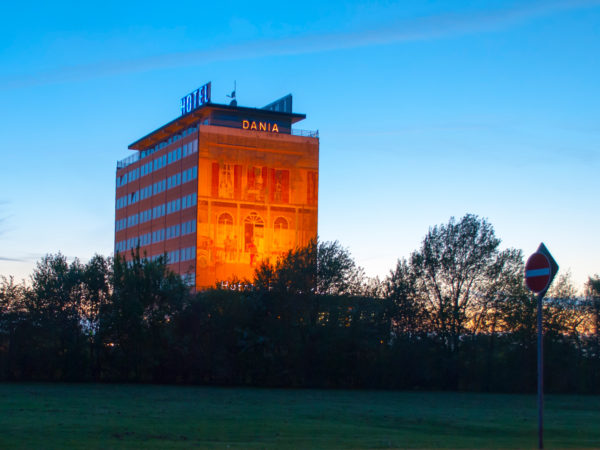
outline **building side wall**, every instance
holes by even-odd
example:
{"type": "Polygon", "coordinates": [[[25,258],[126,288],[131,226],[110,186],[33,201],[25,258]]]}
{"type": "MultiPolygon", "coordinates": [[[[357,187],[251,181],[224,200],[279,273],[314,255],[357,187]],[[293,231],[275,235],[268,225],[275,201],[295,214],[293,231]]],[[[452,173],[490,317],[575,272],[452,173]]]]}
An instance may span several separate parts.
{"type": "Polygon", "coordinates": [[[122,254],[128,261],[132,257],[131,252],[139,246],[141,257],[152,258],[167,254],[169,268],[175,272],[189,277],[189,281],[195,283],[196,230],[197,208],[197,170],[198,164],[197,141],[197,131],[182,137],[178,136],[169,143],[151,154],[124,168],[117,170],[115,225],[115,253],[122,254]]]}

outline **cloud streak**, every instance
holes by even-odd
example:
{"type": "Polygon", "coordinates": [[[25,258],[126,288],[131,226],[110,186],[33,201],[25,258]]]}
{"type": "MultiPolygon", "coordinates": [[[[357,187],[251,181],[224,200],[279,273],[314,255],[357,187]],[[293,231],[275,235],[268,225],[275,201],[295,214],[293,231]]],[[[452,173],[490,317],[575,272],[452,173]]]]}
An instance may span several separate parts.
{"type": "Polygon", "coordinates": [[[15,262],[30,262],[30,260],[25,258],[16,258],[0,256],[0,261],[15,262]]]}
{"type": "Polygon", "coordinates": [[[126,60],[110,60],[84,65],[69,66],[50,71],[16,77],[0,79],[0,89],[12,89],[123,74],[144,72],[169,68],[199,66],[214,62],[307,54],[372,46],[396,44],[406,42],[441,39],[468,34],[498,31],[538,17],[566,11],[600,6],[600,0],[562,0],[551,2],[535,2],[503,9],[472,13],[452,14],[448,13],[408,20],[395,21],[376,28],[349,31],[302,35],[277,39],[257,40],[209,49],[186,52],[176,52],[149,57],[126,60]]]}

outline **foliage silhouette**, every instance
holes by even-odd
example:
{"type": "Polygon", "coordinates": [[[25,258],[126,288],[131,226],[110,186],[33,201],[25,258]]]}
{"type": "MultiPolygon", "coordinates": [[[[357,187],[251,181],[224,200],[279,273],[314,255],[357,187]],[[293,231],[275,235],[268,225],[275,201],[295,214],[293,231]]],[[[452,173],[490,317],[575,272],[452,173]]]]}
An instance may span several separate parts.
{"type": "MultiPolygon", "coordinates": [[[[165,256],[150,262],[134,249],[128,262],[118,253],[114,259],[95,255],[86,265],[75,259],[70,264],[62,254],[44,256],[37,265],[28,284],[14,282],[12,278],[0,277],[0,380],[111,381],[338,388],[439,389],[523,392],[535,391],[536,311],[535,297],[523,285],[523,253],[513,249],[500,250],[492,225],[477,216],[468,215],[431,228],[417,251],[399,262],[383,281],[367,278],[346,250],[336,242],[313,242],[307,247],[291,251],[278,261],[258,266],[254,280],[224,283],[218,288],[195,293],[168,267],[165,256]]],[[[567,274],[558,277],[544,306],[546,385],[548,392],[600,393],[600,277],[589,278],[584,297],[578,297],[567,274]]]]}
{"type": "Polygon", "coordinates": [[[274,264],[269,261],[263,261],[255,271],[254,284],[257,288],[292,294],[306,294],[311,293],[337,295],[362,293],[362,284],[365,278],[362,269],[358,268],[347,249],[343,248],[337,241],[331,242],[319,242],[312,240],[307,246],[288,251],[285,256],[277,260],[274,264]]]}

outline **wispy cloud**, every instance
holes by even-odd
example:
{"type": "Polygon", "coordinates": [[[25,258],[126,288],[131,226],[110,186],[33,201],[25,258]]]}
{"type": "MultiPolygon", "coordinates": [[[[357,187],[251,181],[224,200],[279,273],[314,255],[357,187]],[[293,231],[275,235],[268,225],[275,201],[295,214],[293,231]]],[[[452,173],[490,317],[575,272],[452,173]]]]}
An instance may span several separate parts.
{"type": "Polygon", "coordinates": [[[0,256],[0,261],[15,262],[29,262],[32,260],[25,258],[17,258],[0,256]]]}
{"type": "Polygon", "coordinates": [[[177,52],[136,59],[122,60],[106,60],[91,64],[65,67],[56,70],[9,78],[0,79],[0,89],[11,89],[35,85],[57,83],[119,74],[143,72],[167,68],[198,66],[216,62],[266,57],[305,54],[362,47],[374,45],[386,45],[414,41],[439,39],[472,33],[480,33],[498,31],[541,16],[572,10],[600,6],[600,0],[561,0],[557,1],[538,1],[531,3],[521,3],[509,8],[457,14],[448,13],[408,20],[391,21],[376,28],[349,31],[302,35],[277,39],[257,40],[209,49],[187,52],[177,52]]]}
{"type": "MultiPolygon", "coordinates": [[[[16,262],[29,263],[33,263],[39,261],[45,254],[41,253],[25,252],[22,253],[16,252],[17,253],[9,256],[0,256],[0,261],[16,262]]],[[[74,259],[73,257],[69,259],[74,259]]]]}

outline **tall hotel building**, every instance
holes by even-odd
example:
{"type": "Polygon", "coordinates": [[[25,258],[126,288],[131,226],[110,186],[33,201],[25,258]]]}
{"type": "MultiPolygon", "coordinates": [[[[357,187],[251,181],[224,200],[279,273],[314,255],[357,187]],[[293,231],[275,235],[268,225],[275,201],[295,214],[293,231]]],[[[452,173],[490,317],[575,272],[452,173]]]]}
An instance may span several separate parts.
{"type": "Polygon", "coordinates": [[[131,260],[131,250],[139,246],[141,255],[152,259],[166,253],[169,267],[198,289],[214,286],[216,282],[242,278],[252,279],[255,267],[263,260],[275,260],[289,250],[306,244],[317,235],[318,182],[319,143],[318,133],[291,129],[293,125],[307,116],[291,112],[291,94],[263,108],[238,107],[234,99],[229,105],[211,103],[211,87],[210,82],[182,99],[180,116],[131,144],[128,148],[137,152],[117,163],[116,184],[115,251],[131,260]]]}

